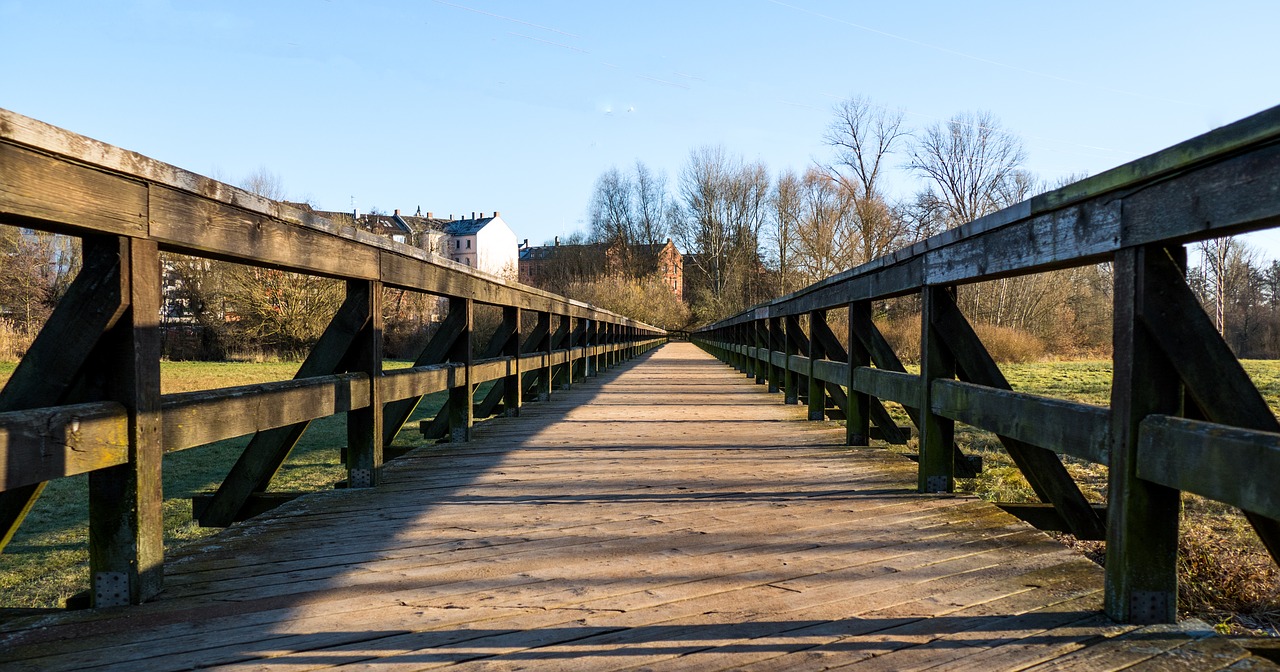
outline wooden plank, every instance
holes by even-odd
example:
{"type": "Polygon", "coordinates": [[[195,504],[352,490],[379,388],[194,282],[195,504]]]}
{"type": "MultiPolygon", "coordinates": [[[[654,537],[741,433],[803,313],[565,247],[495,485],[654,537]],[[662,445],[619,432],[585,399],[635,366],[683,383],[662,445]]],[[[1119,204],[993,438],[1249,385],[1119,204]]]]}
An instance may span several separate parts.
{"type": "Polygon", "coordinates": [[[876,368],[858,367],[853,376],[854,389],[877,398],[896,402],[914,409],[920,408],[923,404],[923,392],[919,377],[911,374],[876,368]]]}
{"type": "MultiPolygon", "coordinates": [[[[347,470],[347,485],[352,488],[373,487],[380,483],[383,460],[384,432],[384,408],[379,386],[371,384],[366,387],[365,407],[347,411],[347,448],[343,455],[347,470]]],[[[383,348],[383,286],[377,282],[347,280],[348,293],[358,292],[367,294],[368,313],[366,322],[351,344],[346,363],[347,369],[364,373],[370,381],[378,380],[382,374],[383,348]]]]}
{"type": "MultiPolygon", "coordinates": [[[[183,450],[230,438],[295,424],[357,409],[367,408],[369,404],[368,375],[363,373],[348,373],[185,393],[164,395],[162,403],[164,418],[164,439],[166,452],[183,450]]],[[[408,369],[379,380],[379,386],[397,393],[405,387],[404,382],[413,375],[414,369],[408,369]]]]}
{"type": "Polygon", "coordinates": [[[28,225],[75,233],[103,233],[136,236],[147,236],[148,190],[144,183],[73,163],[10,144],[0,143],[0,172],[5,178],[0,184],[0,221],[14,225],[28,225]]]}
{"type": "Polygon", "coordinates": [[[380,276],[380,250],[359,241],[291,224],[262,213],[197,197],[174,189],[156,186],[151,189],[151,236],[171,250],[306,273],[351,279],[378,280],[380,276]]]}
{"type": "Polygon", "coordinates": [[[956,381],[940,380],[933,383],[932,405],[934,412],[975,427],[1030,444],[1106,465],[1110,447],[1110,413],[1106,408],[956,381]]]}
{"type": "Polygon", "coordinates": [[[1260,479],[1257,475],[1280,473],[1280,433],[1244,429],[1215,423],[1151,414],[1139,424],[1137,477],[1173,489],[1195,493],[1273,519],[1280,519],[1280,494],[1267,479],[1260,479]]]}
{"type": "Polygon", "coordinates": [[[457,375],[456,370],[462,368],[461,364],[446,363],[386,371],[378,381],[384,399],[391,400],[409,399],[443,391],[452,386],[457,375]]]}
{"type": "Polygon", "coordinates": [[[162,470],[163,446],[161,403],[159,315],[161,307],[159,250],[154,242],[121,238],[118,243],[121,276],[128,279],[129,310],[103,337],[90,359],[87,378],[103,380],[107,397],[122,404],[128,413],[128,463],[90,472],[88,478],[91,605],[95,607],[120,606],[148,601],[162,590],[164,562],[162,470]]]}
{"type": "Polygon", "coordinates": [[[450,351],[449,356],[450,361],[463,364],[461,380],[455,380],[453,385],[449,390],[449,399],[442,412],[447,414],[450,440],[454,443],[470,441],[474,418],[473,399],[475,387],[471,377],[474,358],[474,302],[470,299],[450,297],[450,312],[459,312],[463,314],[465,322],[464,330],[450,351]]]}
{"type": "Polygon", "coordinates": [[[1148,329],[1141,326],[1141,309],[1153,287],[1152,268],[1155,259],[1169,255],[1167,250],[1156,248],[1134,248],[1117,253],[1114,269],[1115,295],[1113,350],[1113,380],[1111,400],[1113,446],[1110,453],[1106,558],[1106,611],[1115,621],[1140,624],[1170,622],[1176,619],[1178,522],[1182,500],[1179,491],[1138,478],[1140,423],[1150,414],[1176,414],[1182,407],[1182,387],[1172,364],[1163,356],[1148,329]]]}
{"type": "Polygon", "coordinates": [[[5,477],[0,489],[7,490],[126,463],[128,459],[128,416],[123,406],[115,402],[94,402],[64,406],[0,413],[0,471],[5,477]]]}
{"type": "MultiPolygon", "coordinates": [[[[1063,518],[1052,504],[1042,503],[1018,503],[996,502],[997,506],[1040,530],[1070,533],[1071,529],[1069,522],[1063,518]]],[[[1093,507],[1100,517],[1106,517],[1106,506],[1101,504],[1094,504],[1093,507]]]]}
{"type": "Polygon", "coordinates": [[[952,301],[953,288],[942,286],[924,286],[922,290],[922,326],[921,369],[918,387],[922,394],[919,406],[919,457],[918,488],[921,493],[941,493],[954,491],[955,463],[951,449],[954,443],[954,421],[935,413],[932,404],[933,385],[935,381],[955,378],[957,368],[956,358],[944,343],[949,335],[938,321],[938,313],[945,310],[952,301]]]}

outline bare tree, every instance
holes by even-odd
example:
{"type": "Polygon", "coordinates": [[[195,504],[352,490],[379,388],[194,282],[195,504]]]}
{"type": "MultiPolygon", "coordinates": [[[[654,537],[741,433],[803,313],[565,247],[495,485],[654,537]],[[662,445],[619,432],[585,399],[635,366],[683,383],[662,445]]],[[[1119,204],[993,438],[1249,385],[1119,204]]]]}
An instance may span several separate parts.
{"type": "Polygon", "coordinates": [[[795,276],[796,232],[803,213],[803,200],[801,180],[793,171],[787,170],[778,176],[771,197],[773,209],[772,225],[769,229],[771,248],[776,255],[777,283],[775,292],[779,296],[789,293],[800,286],[795,276]]]}
{"type": "Polygon", "coordinates": [[[600,175],[596,183],[591,202],[589,219],[590,235],[593,240],[611,244],[616,243],[627,246],[634,242],[633,228],[635,217],[632,205],[632,194],[633,186],[631,180],[615,167],[600,175]]]}
{"type": "Polygon", "coordinates": [[[1255,249],[1232,237],[1222,237],[1204,241],[1198,244],[1202,257],[1203,272],[1207,286],[1209,303],[1212,305],[1215,325],[1220,335],[1226,336],[1228,308],[1234,296],[1242,294],[1251,283],[1251,274],[1258,255],[1255,249]]]}
{"type": "Polygon", "coordinates": [[[981,111],[976,113],[963,113],[924,129],[912,147],[909,166],[929,179],[938,192],[938,203],[945,208],[949,228],[971,221],[1013,203],[1010,199],[1012,185],[1021,179],[1018,174],[1025,155],[1020,139],[1004,129],[990,112],[981,111]]]}
{"type": "Polygon", "coordinates": [[[685,269],[687,280],[691,270],[700,276],[697,283],[688,282],[696,290],[705,290],[705,309],[700,317],[729,314],[764,297],[766,280],[759,248],[764,225],[769,217],[770,178],[762,163],[746,163],[739,157],[731,157],[722,146],[710,146],[693,150],[679,181],[684,216],[673,226],[673,233],[687,252],[685,269]]]}
{"type": "Polygon", "coordinates": [[[879,106],[867,97],[859,96],[841,101],[835,108],[835,116],[823,138],[836,151],[836,161],[826,169],[849,196],[852,207],[848,245],[854,248],[850,256],[850,262],[866,262],[888,253],[905,242],[907,231],[903,214],[890,206],[880,189],[880,180],[887,158],[896,151],[908,133],[902,128],[903,112],[879,106]]]}
{"type": "Polygon", "coordinates": [[[824,137],[827,143],[836,150],[836,161],[832,171],[856,180],[861,192],[859,196],[866,200],[879,195],[879,179],[885,160],[896,148],[907,133],[901,128],[904,112],[880,107],[864,96],[856,96],[840,102],[835,108],[835,118],[830,124],[824,137]]]}

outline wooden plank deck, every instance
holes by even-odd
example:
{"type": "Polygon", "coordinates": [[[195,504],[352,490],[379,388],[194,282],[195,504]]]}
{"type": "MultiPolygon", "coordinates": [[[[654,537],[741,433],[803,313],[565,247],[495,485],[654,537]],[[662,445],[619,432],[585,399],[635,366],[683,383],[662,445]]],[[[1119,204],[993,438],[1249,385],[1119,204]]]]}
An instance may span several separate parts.
{"type": "Polygon", "coordinates": [[[9,670],[92,669],[163,670],[213,666],[252,670],[304,670],[336,666],[376,670],[415,670],[449,666],[471,669],[690,670],[746,669],[973,670],[1073,669],[1110,670],[1277,669],[1194,623],[1141,628],[1114,624],[1100,614],[1102,575],[1098,567],[996,508],[968,497],[915,495],[915,464],[881,450],[843,448],[841,426],[803,421],[804,414],[687,343],[673,343],[524,410],[521,418],[492,420],[476,427],[474,442],[421,449],[391,464],[384,488],[316,493],[174,554],[161,598],[144,606],[62,614],[6,624],[0,637],[0,665],[9,670]]]}

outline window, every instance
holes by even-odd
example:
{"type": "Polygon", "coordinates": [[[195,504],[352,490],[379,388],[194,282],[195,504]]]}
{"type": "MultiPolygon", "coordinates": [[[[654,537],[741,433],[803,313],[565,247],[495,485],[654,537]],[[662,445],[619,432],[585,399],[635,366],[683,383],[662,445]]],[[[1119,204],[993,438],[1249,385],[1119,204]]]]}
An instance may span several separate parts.
{"type": "Polygon", "coordinates": [[[459,240],[457,241],[455,241],[455,249],[461,249],[461,241],[459,240]]]}
{"type": "Polygon", "coordinates": [[[466,241],[466,245],[467,249],[471,249],[471,240],[469,239],[466,241]]]}

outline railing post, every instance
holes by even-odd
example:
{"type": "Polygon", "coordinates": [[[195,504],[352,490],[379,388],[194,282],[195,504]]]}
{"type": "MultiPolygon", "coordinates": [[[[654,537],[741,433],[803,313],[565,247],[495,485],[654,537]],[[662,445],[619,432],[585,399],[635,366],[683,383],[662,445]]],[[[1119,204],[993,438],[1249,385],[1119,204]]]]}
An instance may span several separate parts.
{"type": "Polygon", "coordinates": [[[1178,520],[1181,502],[1179,491],[1139,479],[1136,475],[1140,422],[1149,414],[1178,415],[1182,406],[1182,384],[1176,372],[1142,324],[1139,313],[1146,293],[1161,291],[1150,271],[1151,255],[1173,254],[1175,263],[1185,265],[1185,251],[1180,247],[1169,250],[1153,246],[1122,249],[1115,254],[1114,270],[1113,382],[1111,403],[1112,435],[1109,470],[1108,516],[1105,575],[1105,607],[1108,615],[1119,622],[1144,624],[1176,621],[1178,520]]]}
{"type": "Polygon", "coordinates": [[[473,401],[474,387],[471,382],[474,351],[473,345],[474,327],[474,304],[472,299],[466,298],[450,297],[450,311],[459,310],[464,311],[464,329],[451,350],[449,361],[463,363],[463,368],[453,370],[454,384],[449,391],[449,419],[450,438],[452,442],[463,442],[470,441],[474,419],[473,410],[473,401]]]}
{"type": "Polygon", "coordinates": [[[920,420],[918,487],[921,493],[953,492],[954,488],[954,462],[951,449],[954,438],[954,421],[936,414],[932,410],[932,381],[940,379],[955,379],[956,367],[953,357],[941,338],[941,332],[933,322],[938,302],[946,299],[939,294],[955,291],[951,287],[928,285],[921,290],[923,300],[920,383],[922,390],[922,404],[919,410],[920,420]]]}
{"type": "Polygon", "coordinates": [[[741,347],[744,349],[742,355],[744,366],[744,374],[749,378],[755,378],[755,370],[756,366],[754,357],[750,355],[749,348],[753,346],[753,340],[751,336],[752,323],[748,320],[739,324],[737,330],[741,347]]]}
{"type": "Polygon", "coordinates": [[[588,319],[587,328],[585,334],[586,339],[585,344],[586,349],[585,353],[585,362],[584,377],[592,377],[598,375],[596,354],[597,350],[599,319],[588,319]]]}
{"type": "Polygon", "coordinates": [[[768,349],[766,321],[761,318],[751,321],[754,346],[756,350],[755,380],[756,384],[763,384],[767,381],[769,364],[767,357],[768,349]]]}
{"type": "Polygon", "coordinates": [[[369,396],[370,406],[347,413],[348,445],[346,457],[348,476],[348,486],[353,488],[372,487],[378,485],[383,458],[384,412],[378,388],[378,380],[382,372],[383,325],[382,320],[382,283],[374,281],[347,280],[347,293],[364,293],[368,312],[366,322],[351,346],[352,363],[350,370],[366,373],[369,377],[369,396]]]}
{"type": "Polygon", "coordinates": [[[849,304],[848,335],[848,357],[847,402],[845,411],[846,419],[846,445],[855,446],[867,446],[870,442],[870,395],[854,390],[854,379],[858,367],[869,367],[871,363],[870,353],[865,347],[856,332],[855,324],[871,322],[871,305],[869,301],[857,301],[849,304]]]}
{"type": "Polygon", "coordinates": [[[99,342],[96,356],[88,362],[91,376],[105,386],[107,397],[124,405],[129,412],[128,431],[128,463],[89,473],[89,550],[92,605],[98,607],[140,604],[159,593],[163,585],[163,553],[162,432],[159,361],[161,352],[158,319],[160,308],[160,267],[156,242],[120,238],[102,242],[85,240],[85,255],[119,255],[119,279],[128,297],[128,309],[99,342]]]}
{"type": "Polygon", "coordinates": [[[800,330],[799,319],[798,315],[787,315],[785,318],[784,345],[786,356],[783,378],[784,404],[799,404],[798,374],[792,369],[791,358],[800,354],[796,346],[796,335],[800,330]]]}
{"type": "Polygon", "coordinates": [[[521,308],[506,306],[503,310],[503,319],[510,330],[510,336],[503,348],[502,356],[512,358],[508,373],[503,382],[503,403],[505,417],[518,417],[523,402],[522,395],[520,356],[521,333],[521,308]]]}
{"type": "Polygon", "coordinates": [[[807,381],[808,419],[812,421],[825,420],[826,416],[825,412],[826,398],[825,387],[822,381],[815,376],[815,361],[825,357],[825,352],[817,336],[820,328],[818,324],[826,325],[826,310],[815,310],[809,312],[810,327],[808,344],[809,348],[807,355],[809,359],[807,381]]]}
{"type": "Polygon", "coordinates": [[[554,336],[554,325],[553,314],[549,312],[539,312],[540,320],[545,321],[547,325],[547,330],[543,355],[543,361],[538,378],[538,401],[548,401],[551,396],[553,371],[552,360],[554,336]]]}
{"type": "Polygon", "coordinates": [[[768,383],[768,392],[775,393],[779,391],[784,383],[782,372],[782,368],[776,365],[773,360],[773,352],[783,352],[785,347],[785,339],[782,333],[782,319],[778,317],[770,317],[768,321],[769,352],[768,383]]]}

